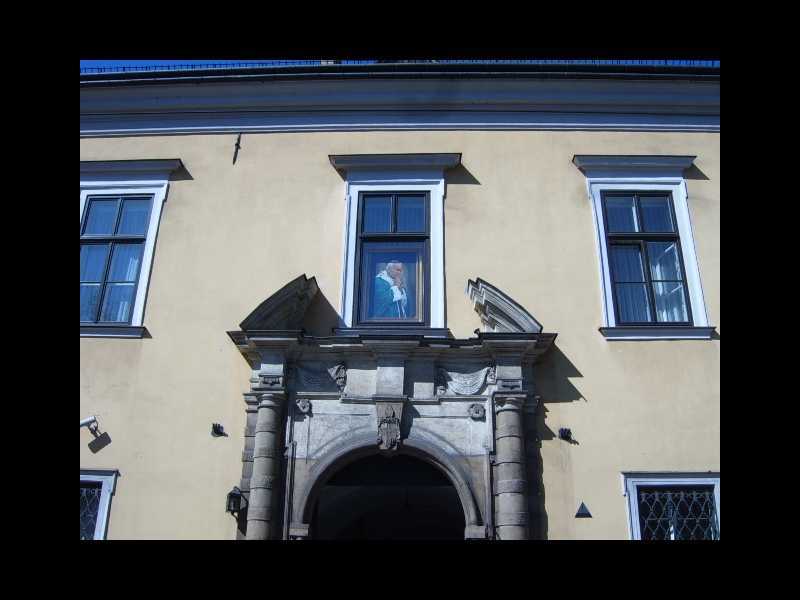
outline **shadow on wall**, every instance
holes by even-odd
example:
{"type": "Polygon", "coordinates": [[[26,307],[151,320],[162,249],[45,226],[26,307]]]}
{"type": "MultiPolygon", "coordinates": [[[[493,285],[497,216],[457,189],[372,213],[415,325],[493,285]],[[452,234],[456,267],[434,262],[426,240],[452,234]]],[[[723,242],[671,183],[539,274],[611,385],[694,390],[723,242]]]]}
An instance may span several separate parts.
{"type": "Polygon", "coordinates": [[[329,336],[333,334],[333,329],[346,326],[338,313],[325,296],[320,289],[310,304],[304,317],[303,326],[306,332],[311,335],[318,336],[329,336]]]}
{"type": "Polygon", "coordinates": [[[457,184],[480,185],[480,183],[469,170],[465,167],[463,163],[461,163],[454,168],[446,170],[445,177],[446,184],[457,184]]]}
{"type": "Polygon", "coordinates": [[[185,165],[182,164],[181,167],[172,173],[169,179],[171,181],[192,181],[194,180],[185,165]]]}
{"type": "Polygon", "coordinates": [[[691,180],[710,180],[694,163],[689,168],[684,171],[684,178],[691,180]]]}
{"type": "Polygon", "coordinates": [[[548,519],[545,503],[545,490],[543,480],[543,462],[541,453],[542,441],[549,441],[558,438],[558,434],[547,426],[547,404],[583,401],[587,400],[569,379],[582,377],[581,373],[566,355],[555,344],[534,367],[537,394],[541,397],[541,406],[537,408],[534,423],[529,424],[528,447],[528,479],[535,484],[529,498],[529,509],[532,519],[530,529],[531,539],[548,539],[548,519]]]}

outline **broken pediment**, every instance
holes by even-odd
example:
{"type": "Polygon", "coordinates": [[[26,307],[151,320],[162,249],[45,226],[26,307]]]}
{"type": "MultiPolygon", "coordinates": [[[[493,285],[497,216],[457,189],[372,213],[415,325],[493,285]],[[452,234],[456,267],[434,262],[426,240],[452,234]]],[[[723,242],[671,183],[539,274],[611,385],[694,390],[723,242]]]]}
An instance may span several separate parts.
{"type": "Polygon", "coordinates": [[[479,278],[474,281],[468,279],[467,294],[474,307],[481,319],[483,332],[504,333],[542,333],[542,325],[524,308],[499,289],[479,278]]]}
{"type": "Polygon", "coordinates": [[[302,330],[304,317],[309,306],[319,291],[317,283],[314,277],[308,279],[304,273],[290,282],[265,300],[240,323],[241,331],[268,330],[302,330]]]}

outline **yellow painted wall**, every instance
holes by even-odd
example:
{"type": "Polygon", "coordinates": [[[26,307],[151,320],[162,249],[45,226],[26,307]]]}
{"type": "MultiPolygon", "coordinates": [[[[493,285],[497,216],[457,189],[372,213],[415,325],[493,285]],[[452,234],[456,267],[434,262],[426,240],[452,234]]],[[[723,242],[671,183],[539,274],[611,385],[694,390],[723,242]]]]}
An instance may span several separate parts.
{"type": "Polygon", "coordinates": [[[239,480],[245,409],[241,393],[248,390],[249,368],[226,334],[267,297],[301,272],[315,277],[328,303],[339,310],[345,211],[343,179],[329,164],[328,154],[439,152],[461,152],[464,170],[448,178],[445,214],[447,323],[456,337],[469,337],[480,324],[464,293],[467,278],[482,277],[513,297],[558,337],[555,350],[536,370],[547,414],[541,452],[549,539],[627,539],[628,533],[619,472],[628,470],[719,471],[719,341],[608,341],[599,334],[602,306],[595,232],[584,177],[570,161],[575,154],[654,154],[695,155],[700,174],[688,180],[690,214],[709,320],[720,329],[719,270],[720,137],[711,133],[534,132],[341,132],[325,133],[244,134],[236,165],[231,164],[236,135],[134,137],[81,140],[81,160],[181,158],[193,179],[171,182],[159,229],[144,319],[151,339],[81,339],[81,417],[96,413],[113,443],[95,455],[86,448],[91,434],[81,429],[81,468],[117,468],[121,471],[109,521],[108,538],[234,538],[234,520],[223,511],[225,495],[239,480]],[[561,427],[571,427],[577,446],[549,437],[561,427]],[[223,422],[231,437],[211,438],[210,423],[223,422]],[[579,502],[585,502],[594,518],[574,519],[579,502]]]}

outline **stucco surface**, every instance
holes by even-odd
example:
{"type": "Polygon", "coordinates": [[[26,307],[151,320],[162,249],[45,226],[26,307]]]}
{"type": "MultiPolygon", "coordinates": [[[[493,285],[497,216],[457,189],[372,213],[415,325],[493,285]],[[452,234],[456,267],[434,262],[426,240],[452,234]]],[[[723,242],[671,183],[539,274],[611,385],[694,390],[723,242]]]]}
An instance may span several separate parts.
{"type": "Polygon", "coordinates": [[[619,473],[632,470],[719,471],[719,341],[608,341],[599,334],[602,308],[595,229],[583,174],[570,162],[574,154],[657,154],[698,155],[688,183],[689,205],[709,323],[720,327],[719,282],[720,134],[577,132],[370,132],[243,135],[236,164],[232,164],[236,135],[176,136],[81,140],[81,160],[181,158],[193,179],[172,182],[161,218],[144,318],[150,339],[81,339],[81,418],[94,413],[114,441],[95,455],[86,448],[91,434],[81,429],[81,468],[119,468],[120,474],[109,520],[109,538],[234,538],[235,521],[224,512],[225,493],[239,482],[245,417],[241,393],[248,391],[249,368],[225,332],[232,329],[264,299],[300,273],[316,277],[324,299],[316,308],[318,333],[327,333],[330,315],[339,310],[345,218],[344,181],[328,162],[328,154],[432,152],[462,152],[463,169],[448,176],[445,208],[446,321],[456,337],[469,337],[480,324],[464,293],[467,279],[480,277],[498,287],[530,311],[548,332],[558,332],[556,346],[535,370],[546,417],[538,422],[546,514],[543,531],[549,539],[626,539],[629,532],[619,473]],[[576,445],[556,439],[558,427],[571,427],[576,445]],[[230,437],[211,438],[211,422],[222,422],[230,437]],[[579,503],[585,502],[594,518],[574,519],[579,503]]]}

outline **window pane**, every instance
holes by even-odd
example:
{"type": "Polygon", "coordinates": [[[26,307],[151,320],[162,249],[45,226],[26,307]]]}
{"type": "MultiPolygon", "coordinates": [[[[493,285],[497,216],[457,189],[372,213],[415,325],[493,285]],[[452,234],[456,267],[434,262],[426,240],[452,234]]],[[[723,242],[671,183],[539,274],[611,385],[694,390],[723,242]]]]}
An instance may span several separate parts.
{"type": "Polygon", "coordinates": [[[361,294],[361,319],[381,319],[417,321],[422,319],[424,312],[422,307],[424,287],[423,248],[422,243],[364,243],[362,247],[361,294]]]}
{"type": "Polygon", "coordinates": [[[402,196],[398,198],[397,232],[423,232],[426,230],[425,205],[425,196],[402,196]]]}
{"type": "Polygon", "coordinates": [[[122,213],[117,234],[138,235],[144,235],[146,234],[150,213],[150,206],[151,202],[149,198],[132,198],[123,200],[122,213]]]}
{"type": "Polygon", "coordinates": [[[90,200],[89,205],[84,234],[113,234],[114,227],[116,222],[117,208],[118,202],[115,198],[110,200],[90,200]]]}
{"type": "Polygon", "coordinates": [[[365,232],[391,232],[391,196],[386,196],[368,196],[363,198],[364,205],[362,231],[365,232]]]}
{"type": "Polygon", "coordinates": [[[88,321],[93,322],[97,319],[97,311],[101,288],[101,284],[80,284],[80,322],[86,322],[88,321]]]}
{"type": "Polygon", "coordinates": [[[611,253],[612,274],[615,282],[641,282],[645,281],[643,263],[639,246],[629,245],[613,245],[610,247],[611,253]]]}
{"type": "Polygon", "coordinates": [[[138,243],[132,244],[115,244],[108,276],[108,281],[126,281],[131,282],[135,281],[137,276],[143,248],[143,244],[138,243]]]}
{"type": "Polygon", "coordinates": [[[629,283],[615,284],[615,288],[619,317],[621,322],[648,322],[652,321],[645,284],[629,283]]]}
{"type": "Polygon", "coordinates": [[[640,197],[640,206],[643,224],[643,230],[647,232],[670,232],[674,231],[674,226],[668,197],[648,197],[640,197]]]}
{"type": "Polygon", "coordinates": [[[624,197],[605,197],[606,214],[608,222],[607,225],[609,233],[624,232],[634,232],[638,231],[637,220],[634,200],[634,196],[624,197]]]}
{"type": "Polygon", "coordinates": [[[713,486],[690,486],[646,487],[642,486],[637,488],[641,540],[684,540],[719,539],[719,531],[713,490],[713,486]]]}
{"type": "Polygon", "coordinates": [[[119,322],[125,322],[129,321],[134,297],[134,284],[130,283],[123,283],[119,284],[107,284],[100,321],[119,322]]]}
{"type": "Polygon", "coordinates": [[[677,246],[676,242],[648,242],[647,247],[648,257],[650,262],[651,276],[652,280],[680,280],[682,279],[677,246]]]}
{"type": "Polygon", "coordinates": [[[654,290],[654,297],[657,319],[660,322],[688,322],[688,315],[683,284],[671,282],[665,283],[659,283],[657,282],[653,284],[654,290]]]}
{"type": "Polygon", "coordinates": [[[90,540],[94,539],[96,525],[101,497],[102,489],[100,483],[81,482],[80,487],[80,540],[90,540]]]}
{"type": "Polygon", "coordinates": [[[109,248],[109,244],[82,244],[80,248],[80,281],[102,282],[109,248]]]}

